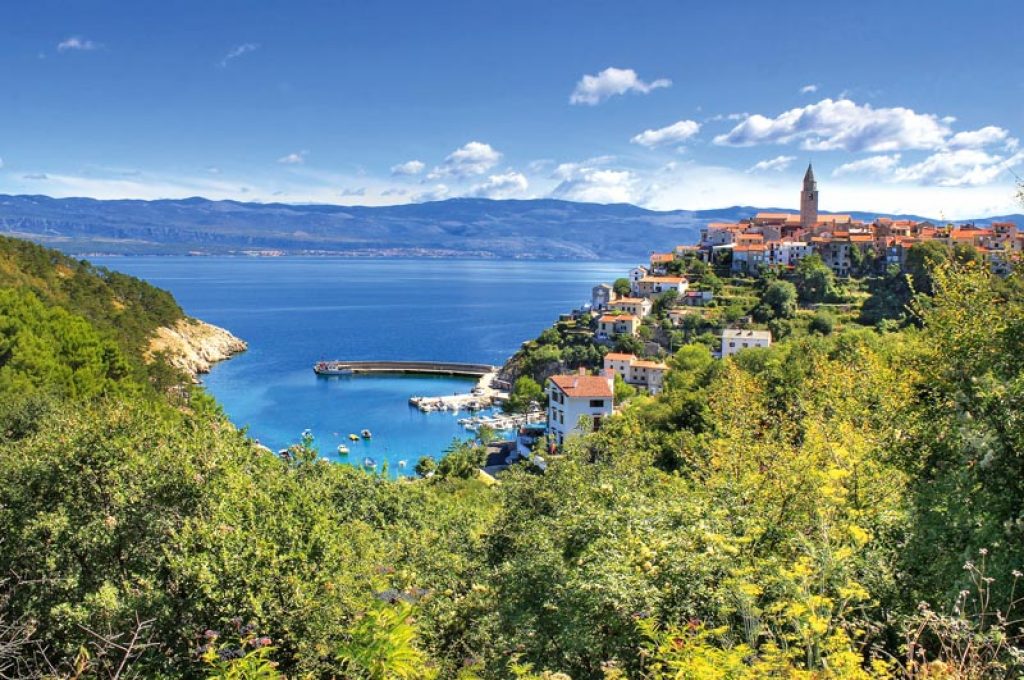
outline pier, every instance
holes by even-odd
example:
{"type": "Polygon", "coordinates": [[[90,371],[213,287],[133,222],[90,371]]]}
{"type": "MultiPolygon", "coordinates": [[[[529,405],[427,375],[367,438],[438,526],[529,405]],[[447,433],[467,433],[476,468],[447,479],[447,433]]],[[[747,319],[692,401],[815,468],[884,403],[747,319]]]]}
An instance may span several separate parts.
{"type": "Polygon", "coordinates": [[[319,375],[329,376],[335,375],[372,374],[411,374],[456,376],[480,378],[497,372],[497,367],[491,365],[453,362],[417,361],[322,361],[314,364],[314,371],[319,375]]]}

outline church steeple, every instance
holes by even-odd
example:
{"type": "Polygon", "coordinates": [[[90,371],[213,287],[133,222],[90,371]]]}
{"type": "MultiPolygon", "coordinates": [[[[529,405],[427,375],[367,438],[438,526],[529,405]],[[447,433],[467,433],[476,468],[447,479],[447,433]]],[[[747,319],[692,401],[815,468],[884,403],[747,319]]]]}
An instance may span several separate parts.
{"type": "Polygon", "coordinates": [[[816,191],[817,188],[812,166],[809,162],[803,181],[803,191],[816,191]]]}
{"type": "Polygon", "coordinates": [[[816,182],[811,164],[809,164],[803,180],[803,185],[801,193],[800,208],[801,226],[805,229],[813,228],[818,219],[818,192],[816,182]]]}

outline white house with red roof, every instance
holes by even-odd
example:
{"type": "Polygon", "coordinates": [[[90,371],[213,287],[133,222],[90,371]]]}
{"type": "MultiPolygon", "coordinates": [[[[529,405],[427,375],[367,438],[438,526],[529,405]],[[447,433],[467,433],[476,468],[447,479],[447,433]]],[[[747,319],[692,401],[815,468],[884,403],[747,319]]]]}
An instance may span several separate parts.
{"type": "Polygon", "coordinates": [[[582,370],[579,374],[561,375],[552,376],[547,383],[547,391],[549,399],[548,414],[548,432],[552,442],[560,447],[569,436],[599,429],[604,419],[613,413],[614,405],[614,379],[611,373],[599,376],[586,375],[582,370]],[[585,429],[580,428],[582,422],[585,429]]]}

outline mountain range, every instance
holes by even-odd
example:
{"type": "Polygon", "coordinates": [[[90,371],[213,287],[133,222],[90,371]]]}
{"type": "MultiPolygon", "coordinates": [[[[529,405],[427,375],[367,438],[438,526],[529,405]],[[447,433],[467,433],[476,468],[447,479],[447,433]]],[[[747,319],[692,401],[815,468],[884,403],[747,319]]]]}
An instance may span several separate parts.
{"type": "MultiPolygon", "coordinates": [[[[99,200],[84,198],[55,198],[38,195],[0,195],[0,233],[30,239],[73,254],[228,254],[255,253],[336,254],[370,256],[441,256],[537,259],[643,259],[651,252],[698,241],[700,228],[712,221],[736,221],[762,211],[778,211],[783,209],[740,206],[710,210],[654,211],[628,204],[589,204],[550,199],[521,200],[459,199],[381,207],[255,203],[197,198],[173,200],[99,200]]],[[[1024,214],[967,220],[980,224],[1008,219],[1024,226],[1024,214]]],[[[858,219],[870,220],[882,213],[844,210],[858,219]]],[[[928,219],[917,215],[889,215],[895,218],[928,219]]]]}

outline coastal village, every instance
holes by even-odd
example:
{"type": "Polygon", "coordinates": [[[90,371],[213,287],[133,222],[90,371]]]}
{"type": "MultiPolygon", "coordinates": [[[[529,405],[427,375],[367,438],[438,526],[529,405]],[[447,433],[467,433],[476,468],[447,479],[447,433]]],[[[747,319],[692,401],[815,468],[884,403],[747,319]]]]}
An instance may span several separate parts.
{"type": "MultiPolygon", "coordinates": [[[[999,275],[1010,274],[1024,251],[1024,234],[1008,221],[988,225],[938,225],[931,222],[878,217],[869,223],[847,214],[819,213],[819,192],[813,170],[809,164],[801,187],[799,213],[761,212],[738,222],[713,222],[701,230],[700,243],[652,253],[648,262],[633,268],[616,282],[594,285],[590,303],[564,316],[537,340],[526,343],[502,370],[494,384],[515,394],[514,382],[525,376],[543,388],[535,399],[508,410],[509,396],[502,393],[495,395],[506,403],[506,410],[522,411],[521,420],[502,421],[501,418],[464,420],[471,429],[482,424],[517,426],[511,460],[531,457],[543,466],[541,455],[556,454],[570,436],[598,429],[630,395],[660,393],[670,369],[669,357],[684,344],[703,341],[715,358],[726,358],[744,350],[771,347],[774,332],[790,333],[785,313],[776,314],[752,295],[766,280],[782,280],[791,273],[807,268],[831,282],[863,280],[867,278],[905,280],[914,247],[941,248],[955,256],[969,257],[999,275]],[[534,361],[559,343],[560,360],[534,361]],[[550,371],[575,364],[574,371],[550,371]]],[[[848,299],[805,304],[809,329],[823,328],[830,332],[836,316],[848,315],[853,306],[848,299]]]]}

